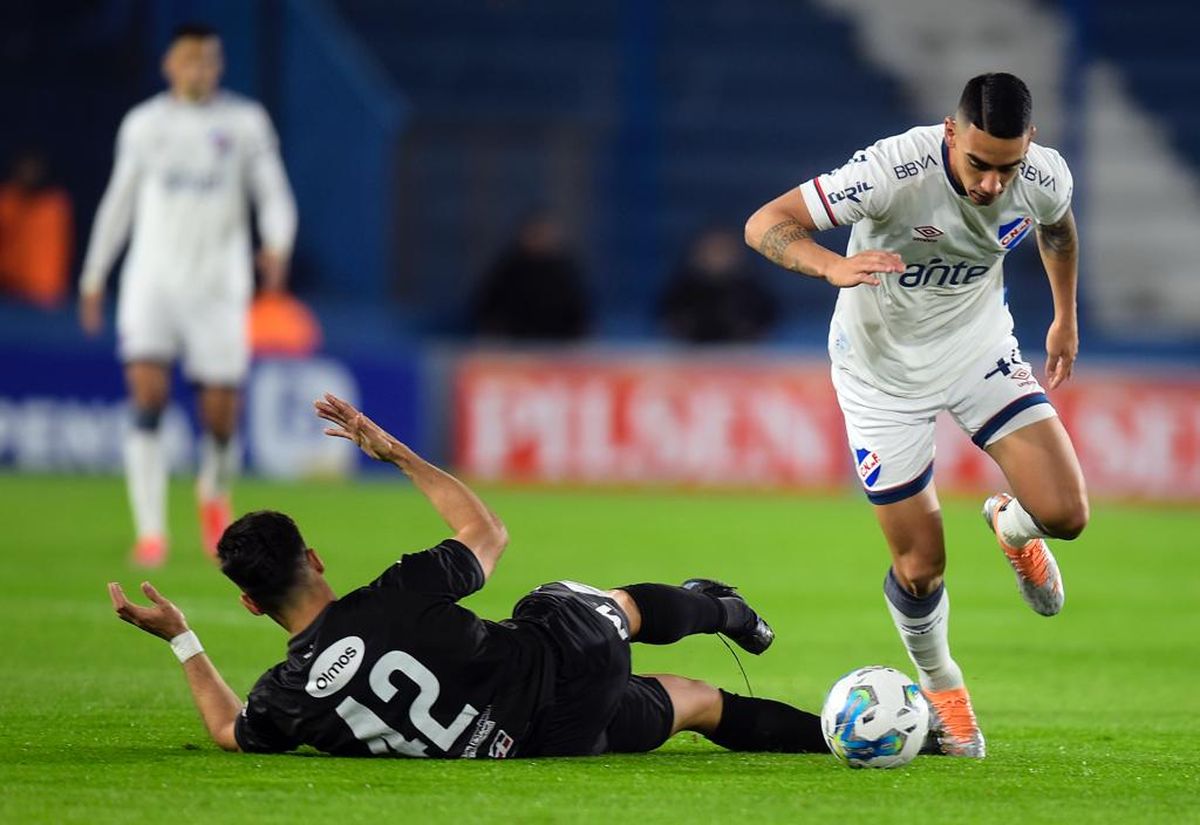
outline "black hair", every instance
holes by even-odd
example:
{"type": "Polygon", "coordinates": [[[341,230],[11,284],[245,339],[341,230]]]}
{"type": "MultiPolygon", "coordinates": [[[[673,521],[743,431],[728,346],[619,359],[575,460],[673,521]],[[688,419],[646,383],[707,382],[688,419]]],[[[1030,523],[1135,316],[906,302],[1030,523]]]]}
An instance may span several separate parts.
{"type": "Polygon", "coordinates": [[[276,613],[284,605],[301,575],[307,546],[294,521],[288,515],[275,511],[263,510],[249,513],[236,520],[224,532],[218,543],[217,552],[222,572],[267,613],[276,613]]]}
{"type": "Polygon", "coordinates": [[[172,32],[169,44],[173,45],[180,40],[185,39],[200,39],[219,38],[219,34],[216,29],[206,24],[197,22],[186,22],[175,27],[172,32]]]}
{"type": "Polygon", "coordinates": [[[1030,125],[1032,102],[1030,91],[1022,80],[1009,73],[987,73],[971,78],[963,90],[958,107],[958,116],[993,137],[1004,139],[1017,138],[1025,135],[1030,125]]]}

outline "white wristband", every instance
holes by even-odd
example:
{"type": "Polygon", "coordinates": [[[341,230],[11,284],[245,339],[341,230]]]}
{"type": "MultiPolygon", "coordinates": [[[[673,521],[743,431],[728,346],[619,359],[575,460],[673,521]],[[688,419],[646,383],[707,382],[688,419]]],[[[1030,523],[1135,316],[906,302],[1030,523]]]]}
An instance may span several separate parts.
{"type": "Polygon", "coordinates": [[[172,638],[169,643],[180,663],[184,663],[194,656],[204,652],[204,649],[195,633],[189,630],[172,638]]]}

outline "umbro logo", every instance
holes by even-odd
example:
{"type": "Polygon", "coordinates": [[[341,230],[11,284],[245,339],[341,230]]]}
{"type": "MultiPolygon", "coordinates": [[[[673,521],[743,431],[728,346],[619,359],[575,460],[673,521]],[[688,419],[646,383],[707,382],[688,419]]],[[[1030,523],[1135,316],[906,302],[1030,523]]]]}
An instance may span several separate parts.
{"type": "Polygon", "coordinates": [[[932,225],[913,226],[913,240],[928,242],[936,242],[938,238],[944,235],[943,231],[932,225]]]}

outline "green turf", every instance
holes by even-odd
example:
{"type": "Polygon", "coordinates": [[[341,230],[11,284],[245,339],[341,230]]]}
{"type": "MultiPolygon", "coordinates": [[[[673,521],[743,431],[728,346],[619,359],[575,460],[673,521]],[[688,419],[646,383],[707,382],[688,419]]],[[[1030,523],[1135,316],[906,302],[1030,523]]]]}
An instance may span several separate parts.
{"type": "MultiPolygon", "coordinates": [[[[201,822],[634,821],[748,822],[827,820],[974,822],[1200,821],[1200,532],[1195,510],[1095,504],[1092,526],[1079,542],[1059,547],[1069,595],[1064,614],[1049,621],[1021,604],[1009,571],[980,525],[974,500],[947,502],[954,650],[965,671],[990,745],[986,762],[925,758],[896,771],[849,771],[825,756],[733,755],[686,734],[653,755],[502,763],[370,760],[224,754],[208,742],[167,646],[115,620],[103,584],[115,577],[132,593],[140,577],[125,564],[128,525],[122,485],[115,479],[59,479],[0,476],[3,535],[0,557],[0,822],[201,822]]],[[[820,497],[489,490],[484,496],[509,524],[513,541],[491,584],[467,604],[496,619],[531,585],[564,576],[604,586],[707,574],[736,582],[774,624],[779,639],[765,657],[743,657],[756,692],[815,709],[834,678],[853,667],[878,662],[911,670],[887,617],[880,588],[887,557],[867,505],[857,496],[820,497]]],[[[438,521],[411,489],[397,484],[279,486],[246,482],[239,491],[239,506],[288,509],[328,564],[332,584],[342,591],[373,577],[401,552],[432,543],[443,535],[438,521]]],[[[152,580],[181,606],[233,688],[242,693],[284,650],[281,630],[242,611],[234,591],[200,555],[187,486],[172,488],[173,558],[152,580]]],[[[671,648],[634,648],[638,670],[683,672],[738,690],[741,675],[717,640],[702,636],[671,648]]]]}

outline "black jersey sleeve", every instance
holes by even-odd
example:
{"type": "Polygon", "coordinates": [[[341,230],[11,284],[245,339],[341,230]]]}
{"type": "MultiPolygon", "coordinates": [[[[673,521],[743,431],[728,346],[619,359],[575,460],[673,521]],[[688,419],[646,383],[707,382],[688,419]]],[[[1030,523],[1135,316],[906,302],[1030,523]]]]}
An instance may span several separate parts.
{"type": "Polygon", "coordinates": [[[477,558],[466,546],[454,539],[446,539],[435,547],[416,553],[405,555],[378,579],[376,584],[396,587],[451,601],[456,601],[481,589],[485,582],[483,571],[477,558]]]}
{"type": "Polygon", "coordinates": [[[274,719],[268,672],[256,685],[248,697],[247,702],[235,721],[234,733],[238,746],[244,753],[278,753],[292,750],[299,746],[301,742],[282,731],[274,719]]]}

